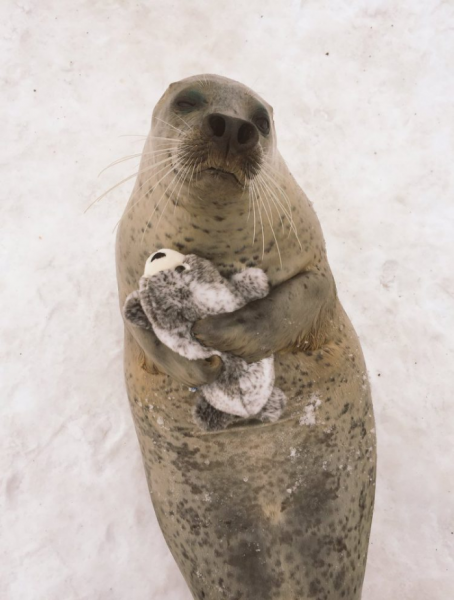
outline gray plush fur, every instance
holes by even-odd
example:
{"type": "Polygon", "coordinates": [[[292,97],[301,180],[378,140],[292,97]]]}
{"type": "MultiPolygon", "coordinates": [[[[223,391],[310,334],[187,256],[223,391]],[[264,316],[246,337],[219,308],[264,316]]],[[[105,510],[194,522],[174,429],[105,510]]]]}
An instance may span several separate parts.
{"type": "Polygon", "coordinates": [[[146,328],[152,327],[158,338],[175,352],[190,359],[208,358],[216,354],[222,358],[224,367],[216,382],[199,387],[201,396],[194,410],[194,420],[204,430],[218,430],[246,418],[252,418],[264,421],[275,421],[279,418],[286,403],[285,393],[274,387],[274,357],[269,357],[251,364],[236,356],[205,347],[192,336],[191,330],[194,322],[207,316],[236,310],[249,302],[267,296],[269,289],[267,277],[261,269],[249,268],[234,275],[228,280],[220,275],[211,262],[195,255],[187,255],[177,268],[162,270],[150,277],[145,276],[140,279],[139,290],[128,295],[124,308],[124,317],[137,327],[146,328]]]}

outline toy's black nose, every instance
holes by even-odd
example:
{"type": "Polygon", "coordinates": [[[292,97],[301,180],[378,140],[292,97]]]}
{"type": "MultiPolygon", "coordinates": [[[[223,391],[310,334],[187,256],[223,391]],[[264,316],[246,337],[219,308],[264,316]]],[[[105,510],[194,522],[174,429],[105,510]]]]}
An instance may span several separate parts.
{"type": "Polygon", "coordinates": [[[205,131],[222,151],[226,153],[230,151],[234,153],[242,153],[251,149],[258,143],[259,135],[257,128],[254,124],[248,121],[218,113],[209,114],[205,119],[204,126],[205,131]]]}

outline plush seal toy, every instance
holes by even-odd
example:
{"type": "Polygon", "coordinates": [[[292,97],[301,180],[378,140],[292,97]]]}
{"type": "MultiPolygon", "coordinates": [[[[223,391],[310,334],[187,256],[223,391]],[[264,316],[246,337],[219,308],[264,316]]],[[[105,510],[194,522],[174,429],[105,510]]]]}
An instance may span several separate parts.
{"type": "Polygon", "coordinates": [[[125,319],[124,365],[126,385],[155,514],[169,548],[196,600],[360,600],[365,570],[375,490],[375,431],[370,389],[360,343],[338,297],[320,225],[311,203],[293,177],[277,147],[272,108],[262,97],[240,83],[213,75],[195,76],[170,85],[154,109],[151,130],[144,147],[136,183],[118,228],[116,255],[120,307],[138,287],[149,252],[170,246],[183,254],[194,254],[210,261],[225,279],[247,266],[261,268],[267,275],[271,292],[232,312],[210,315],[195,322],[191,332],[205,346],[255,362],[273,355],[277,386],[285,393],[288,402],[277,422],[241,421],[218,431],[203,431],[193,422],[194,395],[188,389],[216,381],[224,367],[220,355],[190,361],[161,342],[152,329],[137,328],[125,319]]]}
{"type": "Polygon", "coordinates": [[[144,274],[139,283],[139,290],[131,293],[126,300],[124,311],[125,318],[134,325],[147,329],[151,326],[160,340],[177,353],[189,359],[206,359],[215,354],[221,357],[224,367],[218,379],[201,387],[202,396],[195,408],[194,415],[196,422],[205,430],[222,429],[236,420],[234,416],[246,418],[253,417],[264,422],[277,420],[282,412],[286,399],[282,391],[274,387],[274,358],[271,356],[250,364],[241,358],[204,347],[190,332],[195,321],[210,315],[237,310],[249,302],[265,297],[269,290],[268,280],[263,270],[256,268],[247,268],[235,274],[228,280],[222,277],[213,265],[207,260],[194,255],[186,256],[171,249],[161,249],[150,256],[146,261],[144,274]]]}

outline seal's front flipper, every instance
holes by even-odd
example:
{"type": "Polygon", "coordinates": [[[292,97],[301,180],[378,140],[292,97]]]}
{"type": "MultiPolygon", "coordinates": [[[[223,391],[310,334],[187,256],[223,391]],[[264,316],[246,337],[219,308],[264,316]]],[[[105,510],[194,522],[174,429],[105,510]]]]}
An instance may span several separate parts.
{"type": "Polygon", "coordinates": [[[326,340],[326,332],[332,322],[332,316],[336,306],[336,292],[334,282],[327,266],[324,272],[308,271],[299,274],[274,287],[266,297],[250,302],[238,310],[228,313],[212,315],[196,322],[192,329],[193,334],[204,345],[222,352],[231,353],[244,359],[247,363],[257,362],[279,351],[300,348],[311,350],[319,348],[326,340]]]}
{"type": "Polygon", "coordinates": [[[193,411],[194,420],[200,428],[206,431],[216,431],[224,429],[229,425],[239,419],[233,415],[220,411],[212,406],[203,398],[201,398],[193,411]]]}
{"type": "Polygon", "coordinates": [[[214,355],[206,359],[190,360],[183,357],[173,351],[159,340],[152,328],[146,330],[142,328],[133,326],[126,320],[126,325],[129,332],[145,355],[148,362],[155,366],[159,372],[163,373],[187,387],[199,387],[203,385],[211,383],[217,379],[223,368],[223,361],[219,356],[214,355]]]}

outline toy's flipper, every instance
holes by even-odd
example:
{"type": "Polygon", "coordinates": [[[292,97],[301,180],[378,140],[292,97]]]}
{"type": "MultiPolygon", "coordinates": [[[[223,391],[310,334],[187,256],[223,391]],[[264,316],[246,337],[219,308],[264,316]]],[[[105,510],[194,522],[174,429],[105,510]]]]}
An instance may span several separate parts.
{"type": "Polygon", "coordinates": [[[270,397],[265,405],[259,413],[254,417],[266,422],[274,422],[278,420],[281,416],[286,404],[287,400],[285,393],[279,388],[275,387],[272,392],[270,397]]]}
{"type": "Polygon", "coordinates": [[[263,298],[269,293],[269,284],[267,276],[261,268],[248,268],[232,276],[230,282],[241,295],[244,299],[245,303],[255,300],[263,298]]]}
{"type": "Polygon", "coordinates": [[[193,412],[194,420],[200,428],[206,431],[216,431],[224,429],[230,424],[239,418],[218,410],[209,404],[205,399],[201,398],[195,407],[193,412]]]}
{"type": "Polygon", "coordinates": [[[123,313],[126,320],[127,320],[135,326],[144,329],[151,329],[151,324],[142,307],[140,300],[139,292],[134,290],[126,299],[125,304],[123,309],[123,313]]]}

